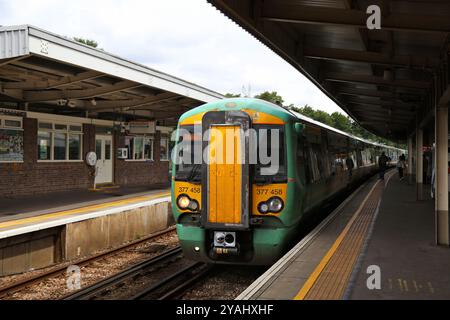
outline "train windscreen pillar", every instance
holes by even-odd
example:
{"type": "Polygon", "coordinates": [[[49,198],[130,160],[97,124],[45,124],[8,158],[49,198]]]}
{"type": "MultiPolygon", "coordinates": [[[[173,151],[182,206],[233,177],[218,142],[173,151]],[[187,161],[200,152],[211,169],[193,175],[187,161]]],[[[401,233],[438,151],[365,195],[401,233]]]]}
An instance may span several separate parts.
{"type": "Polygon", "coordinates": [[[416,180],[417,200],[423,200],[423,129],[421,129],[418,124],[416,130],[416,180]]]}
{"type": "Polygon", "coordinates": [[[435,175],[436,179],[435,201],[436,221],[436,241],[438,245],[449,245],[449,227],[448,204],[448,107],[436,107],[436,116],[435,120],[436,128],[436,171],[435,175]]]}

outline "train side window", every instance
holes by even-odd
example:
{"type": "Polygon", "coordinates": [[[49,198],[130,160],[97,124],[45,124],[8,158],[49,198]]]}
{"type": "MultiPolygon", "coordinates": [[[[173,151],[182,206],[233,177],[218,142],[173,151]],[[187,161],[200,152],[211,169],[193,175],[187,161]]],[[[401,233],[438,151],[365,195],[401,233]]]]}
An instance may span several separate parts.
{"type": "Polygon", "coordinates": [[[361,149],[357,149],[356,152],[357,167],[359,167],[363,166],[362,155],[362,151],[361,149]]]}
{"type": "Polygon", "coordinates": [[[329,141],[327,132],[324,130],[322,130],[320,154],[321,164],[322,168],[321,173],[322,178],[329,178],[332,174],[332,162],[330,161],[329,150],[329,141]]]}
{"type": "Polygon", "coordinates": [[[302,182],[306,183],[304,184],[309,184],[310,180],[309,172],[309,168],[308,161],[306,161],[304,140],[302,136],[300,135],[299,134],[297,141],[297,156],[296,154],[297,169],[299,176],[302,182]]]}
{"type": "Polygon", "coordinates": [[[328,132],[328,153],[332,168],[332,174],[341,174],[345,169],[345,161],[347,157],[347,141],[346,137],[336,133],[328,132]]]}

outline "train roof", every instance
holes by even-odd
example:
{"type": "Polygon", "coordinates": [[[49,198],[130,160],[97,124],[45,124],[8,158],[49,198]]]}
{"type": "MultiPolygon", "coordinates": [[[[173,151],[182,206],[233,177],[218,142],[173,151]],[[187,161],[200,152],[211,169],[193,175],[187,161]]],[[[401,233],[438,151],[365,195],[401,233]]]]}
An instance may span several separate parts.
{"type": "Polygon", "coordinates": [[[286,119],[291,118],[295,118],[297,119],[336,133],[359,141],[368,144],[380,147],[404,151],[406,150],[385,145],[367,140],[350,134],[310,118],[292,110],[286,108],[267,101],[255,98],[230,98],[217,100],[213,102],[207,103],[191,110],[185,113],[181,116],[180,121],[185,118],[201,112],[213,110],[231,110],[226,104],[232,103],[236,103],[236,107],[242,108],[255,108],[263,112],[267,112],[286,119]]]}
{"type": "Polygon", "coordinates": [[[348,133],[340,130],[308,117],[301,114],[292,110],[289,110],[292,114],[300,120],[307,122],[325,129],[348,137],[362,142],[380,147],[404,151],[406,150],[395,147],[382,144],[361,138],[357,136],[348,133]]]}

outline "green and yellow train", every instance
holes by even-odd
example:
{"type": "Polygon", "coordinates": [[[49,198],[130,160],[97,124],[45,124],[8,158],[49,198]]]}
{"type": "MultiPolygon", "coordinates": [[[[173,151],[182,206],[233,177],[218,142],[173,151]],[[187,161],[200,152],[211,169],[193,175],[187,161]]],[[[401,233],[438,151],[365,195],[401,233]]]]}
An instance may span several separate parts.
{"type": "Polygon", "coordinates": [[[222,100],[202,105],[183,114],[179,120],[172,173],[172,209],[176,224],[178,236],[185,256],[193,260],[216,263],[267,265],[277,260],[288,248],[298,229],[313,212],[348,188],[353,183],[376,173],[378,169],[377,160],[383,151],[394,162],[405,151],[360,139],[273,104],[258,99],[236,98],[222,100]],[[279,161],[276,172],[262,171],[268,164],[261,161],[258,150],[262,144],[267,145],[270,153],[273,138],[270,133],[277,129],[279,161]],[[231,160],[223,164],[214,160],[219,150],[230,154],[230,143],[217,138],[224,130],[242,132],[234,135],[231,160]],[[185,151],[180,151],[181,142],[191,151],[198,147],[202,154],[200,160],[182,164],[180,159],[185,151]],[[255,163],[248,162],[250,152],[256,150],[257,155],[255,163]],[[251,139],[246,133],[253,129],[258,137],[251,139]],[[259,135],[263,128],[267,134],[259,135]]]}

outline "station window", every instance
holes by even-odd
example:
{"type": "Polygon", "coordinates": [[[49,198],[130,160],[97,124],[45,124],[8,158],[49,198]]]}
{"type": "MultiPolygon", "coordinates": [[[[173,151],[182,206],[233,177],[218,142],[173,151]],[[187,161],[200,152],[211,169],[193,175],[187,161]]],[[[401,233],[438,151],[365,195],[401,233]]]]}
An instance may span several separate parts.
{"type": "Polygon", "coordinates": [[[168,137],[161,137],[160,140],[160,160],[166,161],[169,160],[169,141],[168,137]]]}
{"type": "Polygon", "coordinates": [[[22,162],[24,154],[23,139],[23,123],[21,117],[5,116],[0,116],[0,162],[22,162]]]}
{"type": "Polygon", "coordinates": [[[81,160],[82,154],[82,125],[72,125],[59,123],[39,122],[38,129],[37,149],[38,155],[38,160],[43,161],[77,161],[81,160]]]}
{"type": "Polygon", "coordinates": [[[154,139],[150,136],[127,136],[125,139],[125,145],[128,150],[128,160],[153,160],[153,143],[154,139]]]}

